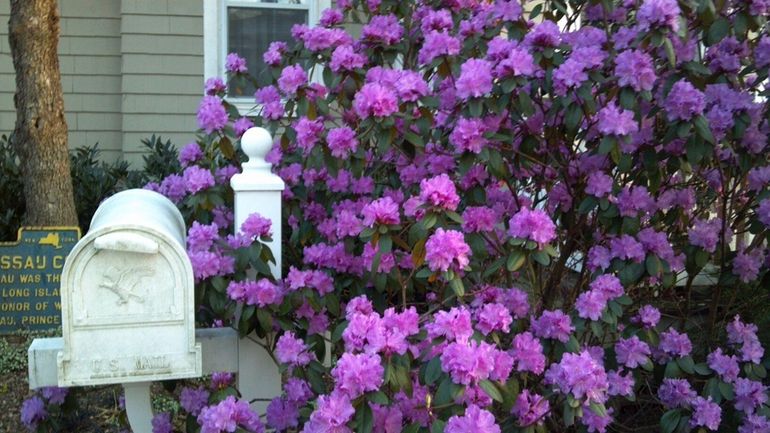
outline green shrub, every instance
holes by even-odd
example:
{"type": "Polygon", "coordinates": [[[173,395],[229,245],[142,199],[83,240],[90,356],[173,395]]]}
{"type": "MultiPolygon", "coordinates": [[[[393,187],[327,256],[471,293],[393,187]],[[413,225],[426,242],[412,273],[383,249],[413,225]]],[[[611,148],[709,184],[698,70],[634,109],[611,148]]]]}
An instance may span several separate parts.
{"type": "MultiPolygon", "coordinates": [[[[91,146],[82,146],[70,152],[70,160],[75,202],[79,225],[83,234],[87,231],[93,214],[101,201],[119,191],[131,188],[140,188],[150,181],[159,181],[168,175],[181,170],[177,157],[177,151],[170,140],[163,141],[160,136],[153,135],[141,141],[147,152],[143,157],[143,166],[141,170],[132,170],[126,161],[120,160],[108,163],[100,159],[101,150],[98,143],[91,146]]],[[[18,228],[22,225],[25,208],[25,202],[23,194],[23,179],[18,155],[12,147],[8,136],[4,135],[0,137],[0,195],[4,200],[4,205],[0,212],[0,240],[16,240],[18,228]]]]}

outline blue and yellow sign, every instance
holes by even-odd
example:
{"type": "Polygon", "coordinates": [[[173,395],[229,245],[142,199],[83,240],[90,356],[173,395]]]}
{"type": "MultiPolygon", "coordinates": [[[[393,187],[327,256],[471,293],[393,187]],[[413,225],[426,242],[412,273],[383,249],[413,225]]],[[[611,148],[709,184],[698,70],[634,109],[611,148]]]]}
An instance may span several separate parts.
{"type": "Polygon", "coordinates": [[[13,243],[0,243],[0,334],[6,334],[21,330],[47,330],[61,326],[61,305],[59,289],[64,260],[80,238],[80,230],[76,227],[24,227],[19,229],[18,240],[13,243]]]}

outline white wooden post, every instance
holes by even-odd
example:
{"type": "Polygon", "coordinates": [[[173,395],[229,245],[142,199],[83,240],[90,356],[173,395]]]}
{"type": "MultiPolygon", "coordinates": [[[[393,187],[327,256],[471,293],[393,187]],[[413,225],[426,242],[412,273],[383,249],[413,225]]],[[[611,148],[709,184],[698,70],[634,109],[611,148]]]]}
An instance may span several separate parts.
{"type": "MultiPolygon", "coordinates": [[[[246,131],[241,138],[241,147],[249,159],[242,166],[242,173],[232,176],[231,185],[234,191],[234,225],[236,234],[247,217],[253,213],[258,213],[272,222],[272,242],[268,244],[276,260],[270,267],[275,279],[281,279],[281,213],[282,195],[285,185],[281,178],[271,172],[271,164],[264,160],[273,145],[273,140],[266,128],[254,127],[246,131]]],[[[258,399],[263,400],[272,398],[281,394],[281,377],[278,368],[267,352],[255,340],[259,338],[254,334],[239,341],[238,356],[239,369],[237,383],[239,389],[245,399],[250,400],[258,399]]],[[[264,413],[267,405],[267,401],[257,401],[251,406],[260,413],[264,413]]]]}

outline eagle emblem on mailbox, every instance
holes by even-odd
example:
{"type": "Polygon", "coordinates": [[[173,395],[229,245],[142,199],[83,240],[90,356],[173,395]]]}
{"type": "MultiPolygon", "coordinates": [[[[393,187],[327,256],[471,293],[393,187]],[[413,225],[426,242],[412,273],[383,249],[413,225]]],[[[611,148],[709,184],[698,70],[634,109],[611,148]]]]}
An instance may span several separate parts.
{"type": "Polygon", "coordinates": [[[135,293],[135,288],[143,278],[154,275],[154,271],[150,268],[146,267],[141,267],[131,268],[121,271],[114,267],[110,267],[104,272],[102,281],[98,287],[108,290],[114,293],[118,297],[117,304],[122,305],[128,303],[131,299],[139,303],[144,303],[144,298],[135,293]]]}

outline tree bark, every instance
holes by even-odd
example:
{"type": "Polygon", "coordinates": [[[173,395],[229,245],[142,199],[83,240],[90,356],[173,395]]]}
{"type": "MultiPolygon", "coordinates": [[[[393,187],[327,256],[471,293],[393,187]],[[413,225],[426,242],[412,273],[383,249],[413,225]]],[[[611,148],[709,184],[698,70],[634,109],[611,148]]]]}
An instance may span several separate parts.
{"type": "Polygon", "coordinates": [[[16,76],[16,92],[14,98],[17,116],[12,143],[21,159],[21,167],[24,178],[24,195],[26,202],[25,224],[33,226],[77,226],[78,221],[74,201],[67,142],[67,131],[57,49],[60,29],[60,18],[56,0],[11,0],[11,11],[9,23],[9,39],[16,76]]]}

